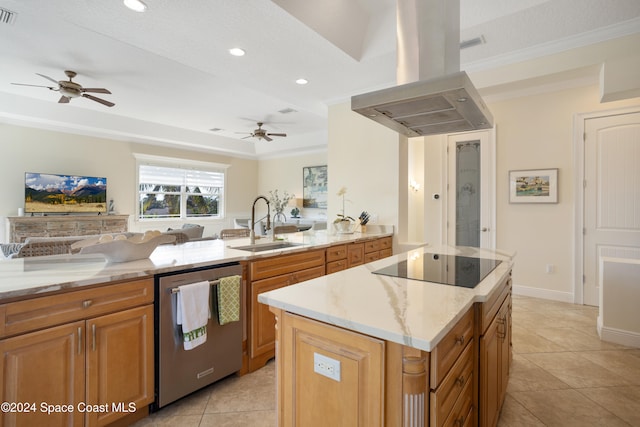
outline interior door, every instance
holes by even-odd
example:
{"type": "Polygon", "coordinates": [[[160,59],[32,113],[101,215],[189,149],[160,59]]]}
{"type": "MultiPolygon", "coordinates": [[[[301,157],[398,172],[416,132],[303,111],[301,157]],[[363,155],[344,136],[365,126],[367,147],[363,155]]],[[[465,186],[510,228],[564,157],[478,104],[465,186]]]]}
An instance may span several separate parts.
{"type": "Polygon", "coordinates": [[[495,249],[495,211],[494,207],[495,193],[495,155],[493,131],[477,132],[449,135],[447,151],[448,159],[447,186],[448,190],[447,199],[447,244],[495,249]]]}
{"type": "Polygon", "coordinates": [[[583,264],[584,268],[583,299],[584,303],[590,305],[599,305],[599,258],[603,256],[640,259],[640,164],[640,112],[585,119],[585,130],[584,153],[585,159],[584,214],[583,264]]]}

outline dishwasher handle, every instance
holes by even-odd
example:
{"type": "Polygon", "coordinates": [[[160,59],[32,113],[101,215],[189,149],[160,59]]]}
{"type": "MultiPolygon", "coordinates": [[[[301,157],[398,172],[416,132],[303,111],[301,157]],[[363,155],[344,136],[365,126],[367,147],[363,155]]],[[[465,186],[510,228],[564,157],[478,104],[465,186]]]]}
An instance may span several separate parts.
{"type": "MultiPolygon", "coordinates": [[[[180,291],[178,287],[169,288],[170,294],[176,294],[180,291]]],[[[218,285],[220,283],[220,279],[216,279],[218,280],[213,280],[209,281],[209,284],[212,286],[218,285]]]]}

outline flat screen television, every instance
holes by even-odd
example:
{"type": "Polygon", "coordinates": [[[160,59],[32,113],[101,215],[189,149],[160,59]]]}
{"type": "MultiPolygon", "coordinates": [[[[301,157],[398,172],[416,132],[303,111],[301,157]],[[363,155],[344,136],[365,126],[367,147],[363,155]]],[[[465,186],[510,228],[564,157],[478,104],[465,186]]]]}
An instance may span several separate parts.
{"type": "Polygon", "coordinates": [[[75,213],[100,213],[107,212],[108,205],[107,198],[107,180],[103,177],[98,177],[67,175],[36,173],[26,172],[25,177],[25,213],[34,213],[62,214],[75,213]]]}

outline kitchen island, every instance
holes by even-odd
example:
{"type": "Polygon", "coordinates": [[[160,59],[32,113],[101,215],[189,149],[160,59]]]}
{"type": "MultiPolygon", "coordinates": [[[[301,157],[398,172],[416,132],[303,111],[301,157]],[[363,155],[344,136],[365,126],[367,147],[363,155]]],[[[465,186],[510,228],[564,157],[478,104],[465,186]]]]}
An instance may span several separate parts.
{"type": "MultiPolygon", "coordinates": [[[[268,305],[277,318],[278,421],[280,426],[349,425],[383,426],[421,425],[495,425],[504,398],[511,356],[511,283],[512,255],[475,248],[425,247],[348,270],[259,295],[257,300],[268,305]],[[445,254],[475,258],[496,259],[502,261],[473,288],[468,288],[376,274],[371,273],[401,261],[420,270],[425,258],[445,254]]],[[[454,266],[448,266],[448,274],[453,275],[454,266]]]]}

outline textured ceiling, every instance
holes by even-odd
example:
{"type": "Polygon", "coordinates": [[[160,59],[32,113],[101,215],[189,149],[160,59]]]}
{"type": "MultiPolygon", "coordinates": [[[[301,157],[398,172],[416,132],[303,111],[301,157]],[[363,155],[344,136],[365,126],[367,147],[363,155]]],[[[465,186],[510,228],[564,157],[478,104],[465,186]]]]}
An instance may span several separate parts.
{"type": "MultiPolygon", "coordinates": [[[[313,10],[300,9],[298,0],[146,0],[148,12],[141,14],[127,10],[119,0],[0,0],[0,7],[17,13],[13,24],[0,24],[0,121],[156,144],[175,145],[251,157],[321,149],[326,146],[327,108],[329,104],[346,100],[353,95],[395,84],[395,2],[388,0],[375,0],[307,2],[313,10]],[[62,81],[65,68],[79,73],[75,80],[86,87],[107,87],[113,95],[97,95],[117,104],[112,109],[86,99],[73,99],[70,104],[57,104],[59,94],[40,88],[10,85],[14,82],[39,85],[50,85],[37,72],[62,81]],[[288,137],[269,142],[241,138],[254,129],[256,121],[264,121],[267,131],[288,133],[288,137]],[[248,53],[242,58],[231,57],[226,50],[237,45],[248,53]],[[303,87],[293,82],[302,76],[311,82],[303,87]],[[278,112],[285,109],[296,110],[287,114],[278,112]]],[[[640,34],[640,1],[630,0],[461,0],[461,40],[483,35],[487,43],[461,51],[461,68],[467,70],[482,93],[494,93],[504,84],[512,85],[521,78],[513,74],[499,78],[500,67],[606,41],[640,34]]],[[[586,56],[564,68],[561,64],[541,67],[539,72],[524,76],[530,79],[579,69],[582,77],[595,79],[599,55],[586,56]]]]}

